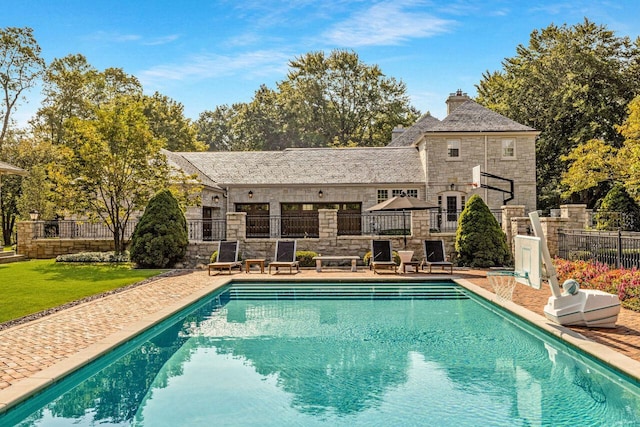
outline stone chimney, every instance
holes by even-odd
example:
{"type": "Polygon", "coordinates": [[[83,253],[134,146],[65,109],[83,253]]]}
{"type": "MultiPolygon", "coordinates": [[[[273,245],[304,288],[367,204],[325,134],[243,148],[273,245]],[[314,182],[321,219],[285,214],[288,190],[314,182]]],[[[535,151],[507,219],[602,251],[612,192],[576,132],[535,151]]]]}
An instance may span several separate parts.
{"type": "Polygon", "coordinates": [[[391,141],[395,140],[398,137],[402,134],[403,134],[405,130],[403,126],[401,125],[396,126],[398,127],[393,128],[392,132],[392,136],[391,141]]]}
{"type": "Polygon", "coordinates": [[[458,107],[462,104],[470,99],[467,93],[463,93],[461,89],[458,89],[455,93],[451,93],[446,101],[447,107],[447,116],[452,112],[458,107]]]}

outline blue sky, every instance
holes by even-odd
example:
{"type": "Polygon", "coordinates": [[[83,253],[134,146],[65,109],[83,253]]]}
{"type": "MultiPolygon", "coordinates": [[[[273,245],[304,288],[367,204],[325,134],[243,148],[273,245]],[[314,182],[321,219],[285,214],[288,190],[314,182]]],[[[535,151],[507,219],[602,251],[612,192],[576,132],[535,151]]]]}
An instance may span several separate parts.
{"type": "MultiPolygon", "coordinates": [[[[442,119],[446,115],[445,98],[459,88],[473,96],[484,71],[499,70],[504,58],[514,56],[518,44],[527,44],[532,31],[553,24],[576,24],[587,18],[633,40],[640,35],[640,2],[633,0],[562,1],[478,0],[441,1],[413,0],[350,1],[336,0],[312,1],[239,0],[224,1],[184,0],[180,1],[152,0],[3,0],[0,26],[32,27],[46,61],[78,53],[85,55],[91,65],[98,69],[117,67],[139,78],[147,94],[157,91],[183,103],[187,117],[196,119],[202,111],[215,109],[218,105],[249,101],[262,83],[272,88],[287,75],[288,61],[311,51],[329,51],[336,48],[355,50],[366,64],[378,64],[386,75],[404,81],[414,107],[442,119]]],[[[14,117],[22,124],[36,111],[40,101],[39,89],[27,94],[28,102],[20,106],[14,117]]]]}

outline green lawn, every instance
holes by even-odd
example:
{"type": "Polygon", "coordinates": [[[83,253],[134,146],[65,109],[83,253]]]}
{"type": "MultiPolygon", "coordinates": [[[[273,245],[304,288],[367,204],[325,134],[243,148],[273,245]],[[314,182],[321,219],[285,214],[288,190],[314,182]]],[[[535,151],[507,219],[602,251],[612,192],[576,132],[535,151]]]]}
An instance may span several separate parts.
{"type": "Polygon", "coordinates": [[[90,296],[132,284],[161,273],[167,270],[160,270],[132,269],[128,266],[120,265],[93,265],[57,263],[53,260],[32,260],[23,262],[0,264],[0,323],[18,318],[90,296]]]}

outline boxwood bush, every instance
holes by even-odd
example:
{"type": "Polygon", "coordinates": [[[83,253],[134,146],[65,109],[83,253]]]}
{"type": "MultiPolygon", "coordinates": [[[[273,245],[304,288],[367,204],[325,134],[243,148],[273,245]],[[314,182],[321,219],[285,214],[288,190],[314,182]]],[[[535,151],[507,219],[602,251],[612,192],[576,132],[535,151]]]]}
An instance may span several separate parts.
{"type": "Polygon", "coordinates": [[[469,199],[460,216],[456,236],[455,248],[458,255],[457,263],[464,266],[483,268],[509,266],[513,263],[505,234],[496,219],[480,196],[474,194],[469,199]]]}
{"type": "Polygon", "coordinates": [[[145,268],[163,268],[172,267],[175,263],[184,259],[188,244],[188,235],[186,219],[175,198],[169,190],[162,190],[150,200],[144,212],[133,233],[130,252],[132,261],[145,268]]]}

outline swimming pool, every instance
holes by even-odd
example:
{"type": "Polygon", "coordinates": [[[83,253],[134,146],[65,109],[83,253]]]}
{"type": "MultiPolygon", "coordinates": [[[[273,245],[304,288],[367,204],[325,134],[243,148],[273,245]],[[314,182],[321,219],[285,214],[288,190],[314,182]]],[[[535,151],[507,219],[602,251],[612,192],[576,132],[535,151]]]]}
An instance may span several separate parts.
{"type": "Polygon", "coordinates": [[[205,425],[524,425],[640,425],[640,393],[635,385],[564,344],[509,315],[452,282],[415,284],[350,283],[346,284],[233,284],[154,328],[0,417],[0,425],[144,425],[148,426],[205,425]]]}

